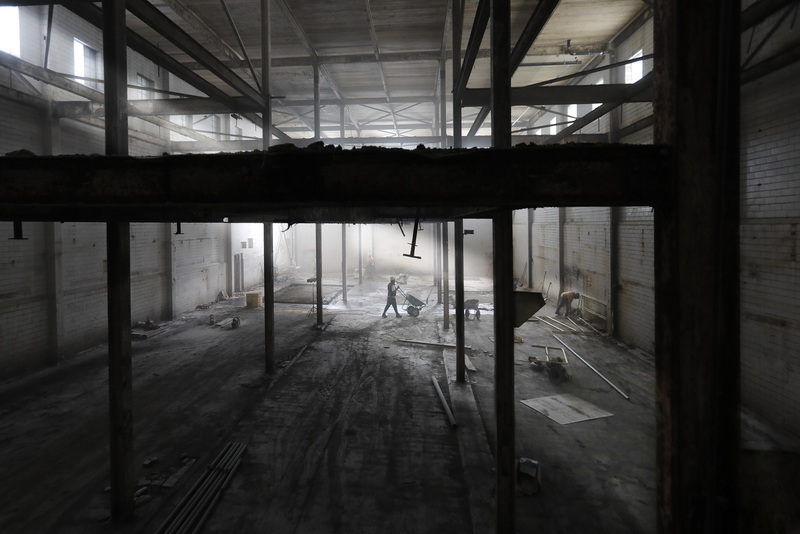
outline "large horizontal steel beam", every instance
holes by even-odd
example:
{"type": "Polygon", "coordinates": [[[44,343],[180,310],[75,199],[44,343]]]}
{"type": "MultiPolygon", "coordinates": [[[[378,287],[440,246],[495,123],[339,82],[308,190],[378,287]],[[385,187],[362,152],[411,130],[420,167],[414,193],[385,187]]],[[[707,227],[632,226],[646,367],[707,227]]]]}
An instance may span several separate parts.
{"type": "Polygon", "coordinates": [[[285,221],[319,220],[318,213],[342,210],[379,219],[384,213],[413,215],[419,207],[425,216],[447,209],[491,210],[551,206],[600,205],[653,205],[666,200],[670,156],[666,147],[639,145],[589,145],[522,147],[508,149],[424,150],[407,151],[371,148],[347,151],[331,146],[313,149],[286,148],[255,153],[170,156],[148,158],[83,156],[3,157],[0,166],[0,219],[50,221],[219,221],[285,221]]]}
{"type": "MultiPolygon", "coordinates": [[[[511,106],[586,104],[610,102],[630,98],[629,102],[652,102],[652,83],[646,89],[629,96],[630,84],[607,84],[603,85],[546,86],[531,86],[511,88],[511,106]]],[[[462,101],[463,107],[479,107],[488,106],[490,102],[490,89],[466,89],[462,101]]]]}

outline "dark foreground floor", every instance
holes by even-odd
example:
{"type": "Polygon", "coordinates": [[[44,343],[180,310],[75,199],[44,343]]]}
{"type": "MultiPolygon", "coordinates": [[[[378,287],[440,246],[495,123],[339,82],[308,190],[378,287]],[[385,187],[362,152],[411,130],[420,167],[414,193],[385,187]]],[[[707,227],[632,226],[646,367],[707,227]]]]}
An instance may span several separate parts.
{"type": "MultiPolygon", "coordinates": [[[[351,288],[347,305],[336,299],[324,311],[324,326],[318,327],[309,305],[276,306],[276,348],[280,371],[270,378],[263,375],[263,309],[245,309],[243,299],[234,299],[178,317],[154,337],[133,342],[134,462],[139,504],[134,522],[120,526],[109,523],[107,373],[105,346],[89,351],[57,367],[26,378],[0,383],[0,533],[155,533],[227,444],[246,444],[239,466],[203,526],[201,532],[392,533],[484,533],[493,531],[494,341],[490,285],[476,280],[466,290],[484,309],[480,321],[467,321],[465,332],[471,369],[466,384],[455,383],[455,350],[434,345],[411,344],[400,340],[454,343],[453,329],[443,330],[442,310],[424,282],[405,289],[428,303],[418,317],[382,318],[384,283],[376,281],[351,288]],[[451,427],[431,382],[435,378],[452,408],[459,426],[451,427]],[[212,312],[218,322],[237,315],[243,326],[234,330],[208,324],[212,312]]],[[[646,533],[655,531],[655,464],[654,368],[650,356],[624,347],[589,329],[558,329],[539,319],[517,329],[515,389],[517,454],[540,461],[542,490],[535,494],[517,493],[516,520],[518,533],[646,533]],[[627,399],[568,352],[569,380],[557,384],[530,366],[529,356],[543,357],[541,345],[558,346],[554,332],[626,394],[627,399]],[[520,402],[567,394],[610,415],[564,425],[520,402]]],[[[546,306],[539,315],[552,316],[552,306],[546,306]]]]}

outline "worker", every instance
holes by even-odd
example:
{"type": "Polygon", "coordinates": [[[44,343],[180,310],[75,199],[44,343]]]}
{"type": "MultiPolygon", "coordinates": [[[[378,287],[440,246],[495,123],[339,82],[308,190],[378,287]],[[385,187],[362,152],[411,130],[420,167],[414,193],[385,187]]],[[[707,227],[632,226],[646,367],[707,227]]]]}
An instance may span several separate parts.
{"type": "Polygon", "coordinates": [[[375,270],[375,263],[373,255],[369,255],[367,260],[366,273],[366,277],[368,280],[372,280],[374,276],[375,270]]]}
{"type": "Polygon", "coordinates": [[[555,314],[558,315],[562,307],[565,307],[565,316],[571,315],[572,310],[571,305],[574,300],[578,300],[580,298],[580,294],[577,292],[570,292],[562,292],[559,298],[555,314]]]}
{"type": "Polygon", "coordinates": [[[396,300],[396,294],[398,286],[396,285],[394,276],[390,276],[390,281],[387,287],[387,300],[385,308],[383,312],[382,317],[386,318],[387,317],[386,313],[390,306],[393,307],[397,317],[402,317],[398,311],[396,300]]]}

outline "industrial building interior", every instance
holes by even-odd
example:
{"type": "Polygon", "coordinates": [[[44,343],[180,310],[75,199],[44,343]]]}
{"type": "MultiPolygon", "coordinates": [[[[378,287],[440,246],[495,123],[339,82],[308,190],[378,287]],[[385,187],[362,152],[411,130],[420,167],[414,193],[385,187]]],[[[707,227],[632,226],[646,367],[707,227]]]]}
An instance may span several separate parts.
{"type": "Polygon", "coordinates": [[[328,532],[577,532],[634,533],[800,532],[800,395],[800,311],[797,285],[800,208],[800,37],[798,0],[402,0],[104,0],[1,0],[0,5],[0,453],[0,531],[5,533],[328,532]],[[390,280],[398,282],[397,309],[386,298],[390,280]],[[561,294],[580,294],[564,309],[561,294]]]}

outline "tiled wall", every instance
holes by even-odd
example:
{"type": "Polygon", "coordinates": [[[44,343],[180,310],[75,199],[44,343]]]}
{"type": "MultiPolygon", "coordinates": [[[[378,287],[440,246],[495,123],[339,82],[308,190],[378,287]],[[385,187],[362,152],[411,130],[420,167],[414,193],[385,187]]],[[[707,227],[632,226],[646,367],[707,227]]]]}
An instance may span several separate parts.
{"type": "Polygon", "coordinates": [[[800,434],[800,278],[800,266],[798,262],[800,207],[800,97],[797,90],[797,81],[800,77],[800,65],[795,64],[742,87],[741,148],[741,243],[740,257],[742,402],[775,423],[800,434]]]}

